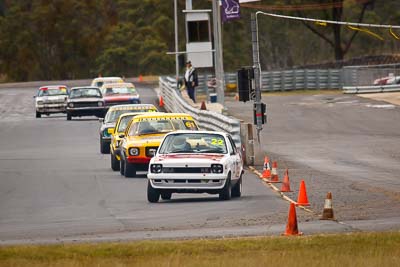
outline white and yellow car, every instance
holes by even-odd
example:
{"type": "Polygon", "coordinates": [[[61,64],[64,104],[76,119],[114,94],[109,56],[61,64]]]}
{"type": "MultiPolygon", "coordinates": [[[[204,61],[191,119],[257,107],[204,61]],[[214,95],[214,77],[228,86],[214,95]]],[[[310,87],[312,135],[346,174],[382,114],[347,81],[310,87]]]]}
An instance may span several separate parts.
{"type": "Polygon", "coordinates": [[[240,151],[236,146],[232,138],[228,133],[208,131],[177,131],[166,135],[161,144],[156,154],[150,161],[147,177],[148,181],[147,197],[149,202],[158,202],[160,197],[164,200],[170,200],[172,193],[200,193],[219,194],[219,199],[224,200],[228,200],[232,197],[240,197],[242,190],[242,180],[243,168],[242,157],[240,151]]]}

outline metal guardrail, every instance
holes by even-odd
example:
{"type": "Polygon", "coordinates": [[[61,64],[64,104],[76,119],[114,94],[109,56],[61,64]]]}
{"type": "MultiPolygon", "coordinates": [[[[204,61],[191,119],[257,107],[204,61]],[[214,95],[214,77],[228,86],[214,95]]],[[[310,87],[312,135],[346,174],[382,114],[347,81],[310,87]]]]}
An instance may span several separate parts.
{"type": "Polygon", "coordinates": [[[190,114],[199,124],[200,129],[219,131],[227,132],[231,134],[233,139],[238,147],[242,146],[241,145],[240,132],[240,121],[231,117],[223,115],[219,113],[211,111],[205,110],[200,110],[188,104],[182,97],[180,91],[176,89],[177,87],[175,79],[170,77],[159,77],[159,83],[160,93],[163,98],[164,104],[166,109],[170,112],[178,112],[190,114]]]}
{"type": "Polygon", "coordinates": [[[343,92],[348,94],[352,94],[371,93],[392,92],[395,92],[400,91],[400,84],[395,84],[393,85],[388,85],[368,86],[347,86],[343,87],[343,92]]]}
{"type": "MultiPolygon", "coordinates": [[[[303,90],[306,89],[337,89],[342,88],[343,84],[342,73],[342,69],[292,69],[294,70],[270,71],[266,71],[262,72],[262,85],[261,89],[263,92],[276,91],[303,90]]],[[[205,74],[207,75],[199,75],[199,86],[195,89],[202,93],[208,94],[207,81],[214,76],[205,74]]],[[[237,73],[225,73],[225,84],[237,84],[237,73]]]]}
{"type": "Polygon", "coordinates": [[[291,90],[318,89],[336,89],[341,88],[342,84],[342,79],[341,77],[342,73],[341,69],[293,69],[295,70],[275,71],[262,72],[262,91],[287,91],[291,90]]]}

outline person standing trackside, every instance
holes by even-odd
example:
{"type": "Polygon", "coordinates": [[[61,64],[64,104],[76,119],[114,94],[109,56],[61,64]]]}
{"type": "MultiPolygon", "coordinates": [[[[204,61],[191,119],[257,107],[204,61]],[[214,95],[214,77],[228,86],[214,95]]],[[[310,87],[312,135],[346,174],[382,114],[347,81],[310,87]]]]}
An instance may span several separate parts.
{"type": "Polygon", "coordinates": [[[189,97],[194,101],[192,102],[196,103],[195,98],[195,88],[198,84],[198,78],[196,69],[192,66],[191,61],[187,61],[186,64],[186,69],[184,77],[185,84],[189,97]]]}

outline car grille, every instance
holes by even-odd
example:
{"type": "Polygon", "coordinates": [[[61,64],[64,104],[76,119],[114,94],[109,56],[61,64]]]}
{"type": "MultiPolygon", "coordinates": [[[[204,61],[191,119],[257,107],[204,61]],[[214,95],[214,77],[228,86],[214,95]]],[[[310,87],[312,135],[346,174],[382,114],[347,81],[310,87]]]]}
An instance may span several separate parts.
{"type": "Polygon", "coordinates": [[[146,147],[145,152],[147,157],[152,157],[154,156],[156,151],[157,151],[158,147],[146,147]]]}
{"type": "Polygon", "coordinates": [[[63,100],[47,100],[42,103],[46,104],[63,104],[66,102],[63,100]]]}
{"type": "Polygon", "coordinates": [[[98,102],[74,102],[74,107],[80,108],[81,107],[98,107],[98,102]]]}
{"type": "Polygon", "coordinates": [[[165,167],[163,169],[163,173],[211,173],[211,168],[205,167],[202,168],[198,167],[175,167],[171,168],[165,167]]]}

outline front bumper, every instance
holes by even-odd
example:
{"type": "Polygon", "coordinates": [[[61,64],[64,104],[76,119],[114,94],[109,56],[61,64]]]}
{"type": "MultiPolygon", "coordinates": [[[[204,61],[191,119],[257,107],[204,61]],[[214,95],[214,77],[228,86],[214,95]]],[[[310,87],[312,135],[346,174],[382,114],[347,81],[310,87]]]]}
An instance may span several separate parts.
{"type": "Polygon", "coordinates": [[[68,114],[72,115],[73,116],[88,116],[92,115],[97,116],[104,116],[106,110],[105,107],[85,107],[73,108],[67,107],[66,109],[68,114]]]}
{"type": "Polygon", "coordinates": [[[127,162],[134,164],[146,164],[148,165],[151,159],[152,158],[147,157],[137,156],[128,156],[127,158],[127,162]]]}
{"type": "Polygon", "coordinates": [[[187,173],[182,174],[180,173],[162,173],[158,174],[154,173],[148,173],[147,176],[151,183],[152,187],[159,189],[189,190],[218,190],[223,188],[226,182],[226,174],[208,174],[197,173],[199,174],[187,173]]]}
{"type": "Polygon", "coordinates": [[[66,105],[64,104],[44,104],[42,105],[37,105],[36,107],[36,111],[42,113],[62,113],[66,112],[66,105]]]}

